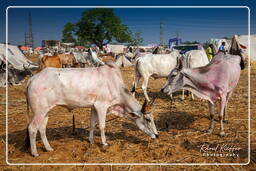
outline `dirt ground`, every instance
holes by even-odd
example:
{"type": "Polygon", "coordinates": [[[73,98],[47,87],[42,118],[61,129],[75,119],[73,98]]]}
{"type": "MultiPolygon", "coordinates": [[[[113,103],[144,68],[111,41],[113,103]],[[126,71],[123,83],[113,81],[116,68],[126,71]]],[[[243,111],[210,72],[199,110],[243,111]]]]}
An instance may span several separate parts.
{"type": "MultiPolygon", "coordinates": [[[[255,125],[256,97],[256,65],[252,65],[250,75],[251,89],[250,93],[251,104],[250,108],[251,112],[251,156],[250,164],[245,166],[177,166],[157,166],[157,163],[248,163],[248,68],[242,71],[239,83],[229,102],[228,111],[228,123],[223,124],[226,134],[225,138],[219,136],[218,110],[216,105],[215,112],[215,129],[212,135],[204,132],[209,126],[209,115],[207,102],[198,98],[192,100],[188,95],[182,102],[180,93],[175,94],[173,103],[170,102],[170,98],[159,92],[166,79],[160,79],[156,80],[150,79],[148,91],[150,97],[157,97],[154,107],[154,112],[155,122],[160,134],[159,139],[153,140],[137,128],[135,124],[124,118],[117,118],[111,115],[107,116],[106,131],[107,140],[110,145],[107,147],[102,147],[100,143],[100,134],[98,128],[95,135],[95,144],[91,145],[88,141],[88,132],[90,113],[90,108],[78,108],[70,112],[66,109],[61,107],[56,107],[49,112],[49,121],[47,127],[47,135],[49,142],[54,149],[54,152],[46,152],[44,148],[38,132],[37,142],[37,146],[39,157],[32,157],[29,151],[24,148],[24,140],[27,126],[26,122],[26,105],[24,93],[24,88],[26,82],[19,86],[9,86],[8,91],[8,161],[10,163],[155,163],[156,166],[44,166],[8,166],[6,163],[5,147],[6,143],[5,124],[6,120],[5,107],[5,88],[0,88],[0,147],[1,151],[0,160],[0,166],[5,170],[44,170],[48,169],[61,170],[152,170],[189,169],[209,170],[213,169],[218,170],[230,170],[243,169],[250,170],[256,168],[256,150],[255,137],[256,129],[255,125]],[[234,147],[240,149],[233,152],[236,156],[231,157],[209,156],[202,152],[201,148],[203,145],[213,147],[219,146],[234,147]],[[76,130],[73,134],[72,125],[72,114],[74,114],[76,119],[76,130]]],[[[134,76],[134,71],[132,66],[127,68],[122,68],[122,74],[128,88],[130,89],[134,76]]],[[[144,96],[139,83],[136,98],[143,104],[144,96]]],[[[231,153],[218,150],[214,154],[229,154],[231,153]]]]}

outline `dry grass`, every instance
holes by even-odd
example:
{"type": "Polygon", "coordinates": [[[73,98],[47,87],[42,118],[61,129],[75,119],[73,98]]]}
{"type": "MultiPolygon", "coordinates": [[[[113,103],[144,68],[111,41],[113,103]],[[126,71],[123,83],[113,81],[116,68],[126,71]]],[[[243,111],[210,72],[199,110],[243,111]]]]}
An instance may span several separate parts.
{"type": "MultiPolygon", "coordinates": [[[[247,151],[248,145],[248,84],[247,69],[242,71],[239,83],[229,103],[229,122],[224,125],[227,135],[223,137],[218,136],[219,128],[219,123],[215,122],[215,130],[213,134],[207,134],[203,131],[209,127],[209,118],[207,102],[199,99],[191,100],[188,96],[183,102],[179,93],[174,97],[174,101],[171,105],[169,98],[158,92],[164,83],[165,79],[154,80],[150,79],[148,91],[150,97],[156,97],[154,116],[156,124],[160,134],[160,138],[156,140],[152,140],[137,128],[133,123],[126,119],[120,118],[108,122],[106,128],[106,135],[110,146],[106,148],[102,148],[100,144],[100,136],[99,131],[96,131],[95,144],[91,146],[87,140],[88,132],[87,128],[89,125],[90,109],[86,108],[73,109],[72,113],[61,107],[57,107],[49,112],[49,122],[47,128],[47,136],[50,143],[54,150],[53,152],[46,152],[38,135],[37,146],[40,156],[36,158],[32,157],[28,151],[23,146],[26,128],[26,118],[25,116],[26,106],[23,92],[25,84],[9,88],[8,124],[9,148],[8,147],[9,162],[14,163],[36,163],[40,162],[45,163],[55,163],[59,162],[66,163],[104,163],[108,162],[119,163],[182,163],[186,162],[203,163],[214,162],[223,163],[228,162],[233,163],[237,162],[244,163],[248,161],[247,151]],[[200,151],[200,147],[204,142],[213,145],[226,143],[243,148],[239,152],[240,158],[224,157],[204,157],[200,151]],[[76,123],[77,127],[76,134],[72,134],[72,114],[76,115],[76,123]]],[[[251,129],[251,161],[250,165],[244,166],[194,166],[189,168],[184,166],[174,166],[176,168],[193,170],[195,169],[206,170],[215,169],[219,170],[252,169],[256,167],[255,124],[256,96],[256,67],[252,63],[251,74],[251,112],[252,116],[251,121],[252,128],[251,129]]],[[[167,170],[175,168],[168,166],[76,166],[47,166],[48,169],[61,170],[128,170],[167,170]]],[[[4,114],[5,89],[1,87],[0,92],[1,94],[0,133],[1,163],[4,169],[25,170],[41,170],[46,168],[42,166],[7,166],[5,163],[4,146],[5,148],[5,112],[4,114]]],[[[122,69],[124,80],[129,88],[133,80],[133,67],[122,69]]],[[[138,93],[137,98],[142,104],[144,97],[141,88],[137,88],[138,93]]],[[[116,117],[114,116],[108,116],[108,120],[116,117]]],[[[217,107],[215,118],[218,121],[217,112],[217,107]]]]}

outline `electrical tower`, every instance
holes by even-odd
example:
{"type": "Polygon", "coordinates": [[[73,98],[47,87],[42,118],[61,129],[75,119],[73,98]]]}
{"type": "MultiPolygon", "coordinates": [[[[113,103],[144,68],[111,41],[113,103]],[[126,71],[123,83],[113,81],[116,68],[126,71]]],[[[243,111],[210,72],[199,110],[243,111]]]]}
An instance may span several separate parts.
{"type": "Polygon", "coordinates": [[[163,46],[164,45],[163,36],[163,29],[164,25],[163,18],[160,18],[160,45],[163,46]]]}
{"type": "Polygon", "coordinates": [[[28,31],[29,32],[25,33],[25,46],[32,47],[33,49],[34,45],[33,35],[32,28],[32,20],[31,15],[29,12],[28,21],[28,31]]]}

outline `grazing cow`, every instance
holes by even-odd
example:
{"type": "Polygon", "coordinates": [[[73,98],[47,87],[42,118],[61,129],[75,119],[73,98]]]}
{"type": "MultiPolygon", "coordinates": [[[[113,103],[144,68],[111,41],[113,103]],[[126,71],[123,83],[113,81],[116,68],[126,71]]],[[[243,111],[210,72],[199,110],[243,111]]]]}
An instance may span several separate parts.
{"type": "MultiPolygon", "coordinates": [[[[209,61],[206,54],[204,50],[192,50],[187,52],[183,55],[182,59],[183,65],[184,66],[188,68],[195,68],[204,66],[208,64],[209,62],[209,61]]],[[[182,98],[184,101],[184,90],[182,90],[182,98]]],[[[193,92],[192,94],[192,99],[194,99],[193,92]]]]}
{"type": "Polygon", "coordinates": [[[40,66],[40,70],[41,70],[47,67],[61,68],[62,66],[61,60],[59,56],[57,55],[53,56],[45,56],[41,58],[40,66]]]}
{"type": "Polygon", "coordinates": [[[70,109],[77,107],[91,107],[91,127],[89,135],[89,141],[93,144],[93,131],[98,120],[100,127],[102,144],[107,146],[105,135],[105,122],[107,114],[114,114],[128,118],[135,122],[138,127],[152,138],[158,138],[158,133],[155,126],[152,114],[150,110],[153,103],[152,101],[148,106],[146,100],[142,107],[138,102],[131,94],[126,87],[123,81],[121,73],[118,67],[114,63],[110,62],[105,65],[100,67],[84,68],[72,68],[68,69],[48,68],[30,78],[25,93],[28,105],[34,114],[33,119],[29,122],[28,131],[29,136],[27,136],[26,142],[31,144],[31,152],[33,156],[38,156],[36,145],[36,134],[39,129],[44,146],[48,152],[53,150],[49,144],[46,135],[46,127],[48,119],[48,111],[57,105],[66,107],[70,109]]]}
{"type": "Polygon", "coordinates": [[[142,89],[145,96],[149,102],[149,98],[147,93],[147,89],[148,81],[151,76],[156,79],[159,78],[167,78],[170,73],[170,71],[174,69],[177,64],[178,59],[180,55],[178,51],[175,50],[171,52],[173,53],[167,54],[147,54],[138,58],[136,61],[135,66],[135,78],[133,84],[132,91],[131,91],[135,96],[136,88],[136,87],[141,77],[143,78],[142,89]]]}
{"type": "Polygon", "coordinates": [[[197,68],[182,68],[182,65],[173,70],[168,77],[168,80],[164,87],[161,90],[161,91],[170,95],[172,93],[181,89],[189,90],[197,96],[204,99],[208,100],[211,121],[209,131],[207,132],[212,133],[214,128],[214,103],[218,100],[220,100],[219,109],[220,109],[219,114],[220,128],[220,135],[223,136],[225,135],[223,125],[223,118],[225,118],[225,115],[228,101],[231,95],[239,80],[240,74],[240,70],[243,69],[240,65],[241,57],[237,55],[225,55],[222,53],[217,54],[209,64],[205,66],[197,68]]]}

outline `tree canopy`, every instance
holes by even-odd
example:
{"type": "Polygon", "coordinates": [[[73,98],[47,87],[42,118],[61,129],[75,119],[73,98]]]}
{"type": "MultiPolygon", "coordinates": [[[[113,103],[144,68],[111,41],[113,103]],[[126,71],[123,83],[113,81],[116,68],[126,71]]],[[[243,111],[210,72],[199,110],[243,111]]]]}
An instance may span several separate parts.
{"type": "Polygon", "coordinates": [[[129,43],[129,45],[133,46],[137,46],[143,43],[143,38],[141,36],[141,32],[135,32],[137,33],[132,33],[131,39],[129,43]]]}
{"type": "Polygon", "coordinates": [[[65,24],[62,32],[62,42],[67,43],[72,43],[74,42],[75,44],[76,40],[74,37],[74,29],[75,25],[70,22],[69,22],[65,24]]]}
{"type": "Polygon", "coordinates": [[[101,8],[99,9],[93,9],[86,11],[83,12],[80,20],[76,25],[76,29],[75,33],[81,42],[90,42],[97,45],[97,46],[101,48],[105,45],[113,41],[115,41],[121,43],[131,42],[132,41],[131,32],[127,26],[123,24],[122,23],[119,17],[115,15],[113,9],[105,8],[101,8]]]}

